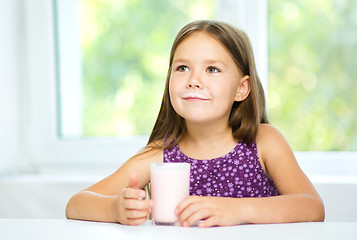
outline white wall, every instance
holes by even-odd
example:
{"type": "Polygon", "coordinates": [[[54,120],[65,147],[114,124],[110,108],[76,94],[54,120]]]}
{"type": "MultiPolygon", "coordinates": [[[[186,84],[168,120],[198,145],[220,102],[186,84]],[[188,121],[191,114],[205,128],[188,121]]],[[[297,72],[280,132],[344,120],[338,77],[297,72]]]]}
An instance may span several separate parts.
{"type": "Polygon", "coordinates": [[[326,217],[325,221],[343,222],[350,221],[357,222],[357,206],[356,202],[357,198],[357,182],[344,181],[342,182],[315,182],[314,184],[316,188],[324,202],[325,208],[326,217]]]}
{"type": "Polygon", "coordinates": [[[0,204],[0,218],[65,218],[65,208],[69,198],[79,191],[100,180],[100,178],[92,175],[68,175],[64,176],[48,175],[25,175],[21,176],[0,178],[0,187],[1,191],[0,204]]]}
{"type": "Polygon", "coordinates": [[[0,15],[0,169],[2,171],[12,172],[16,170],[19,163],[19,146],[21,146],[19,125],[20,119],[19,103],[20,93],[19,89],[20,85],[20,79],[22,76],[22,64],[21,53],[22,49],[23,30],[21,8],[22,10],[21,1],[17,0],[1,0],[0,15]]]}

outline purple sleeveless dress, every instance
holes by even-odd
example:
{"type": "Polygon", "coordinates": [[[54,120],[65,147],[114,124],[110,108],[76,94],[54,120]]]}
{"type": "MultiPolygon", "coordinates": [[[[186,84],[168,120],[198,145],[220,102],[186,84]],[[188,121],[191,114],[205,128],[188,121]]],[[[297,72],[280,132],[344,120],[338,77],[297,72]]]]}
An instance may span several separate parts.
{"type": "Polygon", "coordinates": [[[164,162],[186,162],[191,164],[190,181],[190,195],[207,196],[234,197],[240,198],[245,197],[266,197],[279,195],[278,191],[272,180],[267,177],[260,163],[255,142],[248,145],[240,141],[232,151],[221,157],[208,160],[197,160],[189,157],[182,153],[177,144],[170,149],[164,149],[164,162]]]}

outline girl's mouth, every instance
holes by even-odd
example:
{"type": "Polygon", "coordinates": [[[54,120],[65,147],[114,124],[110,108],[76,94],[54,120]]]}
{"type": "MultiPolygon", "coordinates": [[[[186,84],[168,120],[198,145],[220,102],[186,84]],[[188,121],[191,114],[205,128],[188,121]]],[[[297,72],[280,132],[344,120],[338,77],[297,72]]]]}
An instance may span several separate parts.
{"type": "Polygon", "coordinates": [[[206,101],[211,100],[211,96],[208,96],[204,94],[198,93],[186,93],[182,95],[181,98],[185,100],[192,101],[206,101]]]}

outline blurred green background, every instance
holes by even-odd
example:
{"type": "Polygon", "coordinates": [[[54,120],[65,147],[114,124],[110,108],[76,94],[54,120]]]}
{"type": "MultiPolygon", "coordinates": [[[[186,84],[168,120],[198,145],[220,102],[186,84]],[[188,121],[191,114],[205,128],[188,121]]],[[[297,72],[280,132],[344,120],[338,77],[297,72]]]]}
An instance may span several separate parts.
{"type": "MultiPolygon", "coordinates": [[[[267,95],[269,110],[269,117],[272,124],[282,131],[294,150],[303,151],[342,151],[357,150],[357,130],[356,126],[357,84],[354,79],[357,75],[355,60],[357,41],[357,13],[357,1],[349,0],[334,0],[296,1],[268,0],[269,87],[267,95]]],[[[197,19],[214,18],[216,9],[216,0],[183,0],[177,1],[163,0],[151,1],[129,0],[81,0],[81,27],[83,75],[83,136],[114,136],[145,135],[149,134],[157,115],[162,96],[169,58],[169,51],[174,38],[180,28],[190,21],[197,19]]]]}
{"type": "Polygon", "coordinates": [[[160,106],[168,65],[170,48],[176,34],[186,23],[195,19],[212,18],[214,14],[215,1],[199,0],[182,0],[178,1],[162,0],[151,1],[131,0],[81,0],[81,28],[82,46],[84,106],[83,111],[83,134],[87,136],[108,135],[146,135],[150,134],[160,106]]]}
{"type": "Polygon", "coordinates": [[[283,132],[294,150],[313,150],[342,151],[357,150],[357,115],[356,111],[357,101],[357,68],[356,61],[357,33],[357,1],[351,0],[335,0],[293,1],[271,0],[268,3],[269,65],[269,89],[268,93],[269,115],[271,122],[283,132]]]}

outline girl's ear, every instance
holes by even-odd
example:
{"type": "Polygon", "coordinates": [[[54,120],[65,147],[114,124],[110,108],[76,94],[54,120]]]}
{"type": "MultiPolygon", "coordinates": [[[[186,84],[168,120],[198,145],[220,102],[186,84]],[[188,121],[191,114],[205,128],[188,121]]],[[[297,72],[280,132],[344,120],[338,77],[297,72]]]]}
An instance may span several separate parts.
{"type": "Polygon", "coordinates": [[[244,77],[239,80],[239,84],[236,95],[235,100],[235,101],[239,102],[245,100],[248,96],[250,92],[250,87],[249,80],[250,82],[250,77],[249,75],[245,75],[244,77]]]}

